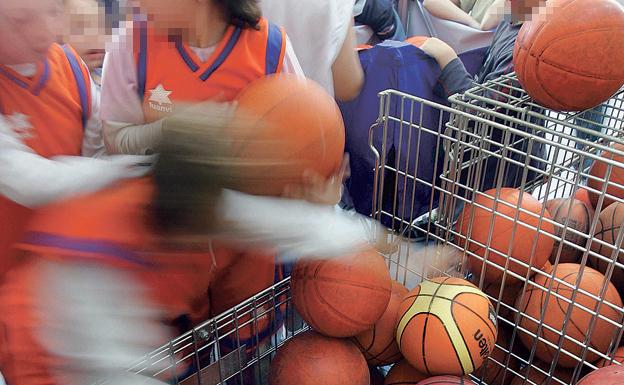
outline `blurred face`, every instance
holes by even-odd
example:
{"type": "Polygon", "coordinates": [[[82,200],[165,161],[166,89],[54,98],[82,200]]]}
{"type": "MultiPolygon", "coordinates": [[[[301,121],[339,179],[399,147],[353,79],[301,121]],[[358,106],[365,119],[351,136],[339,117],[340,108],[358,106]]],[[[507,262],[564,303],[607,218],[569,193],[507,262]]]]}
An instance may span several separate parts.
{"type": "Polygon", "coordinates": [[[105,45],[109,36],[106,30],[105,21],[105,11],[103,7],[98,4],[97,0],[67,0],[65,10],[66,20],[63,37],[64,42],[69,43],[77,52],[91,70],[101,67],[103,62],[105,51],[105,45]]]}
{"type": "Polygon", "coordinates": [[[510,7],[512,18],[516,21],[526,21],[531,20],[531,18],[539,13],[539,8],[545,5],[546,0],[510,0],[510,7]]]}
{"type": "Polygon", "coordinates": [[[160,30],[175,29],[186,29],[193,25],[195,19],[195,15],[200,11],[200,7],[204,0],[175,0],[175,3],[171,0],[139,0],[138,2],[143,12],[147,14],[154,25],[154,27],[160,30]]]}
{"type": "Polygon", "coordinates": [[[44,59],[50,46],[56,39],[62,29],[63,17],[63,0],[0,0],[0,63],[9,65],[16,64],[34,63],[44,59]]]}

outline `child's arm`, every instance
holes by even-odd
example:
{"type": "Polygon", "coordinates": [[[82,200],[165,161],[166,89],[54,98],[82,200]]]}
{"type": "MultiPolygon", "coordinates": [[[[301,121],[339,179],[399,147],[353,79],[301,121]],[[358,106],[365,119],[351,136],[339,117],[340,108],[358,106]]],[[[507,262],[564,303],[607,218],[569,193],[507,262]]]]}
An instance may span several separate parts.
{"type": "Polygon", "coordinates": [[[477,29],[481,29],[481,25],[467,13],[460,8],[459,0],[424,0],[423,6],[434,16],[439,18],[457,22],[471,27],[477,29]]]}
{"type": "Polygon", "coordinates": [[[494,29],[502,20],[505,13],[505,0],[495,0],[492,4],[488,9],[481,23],[480,29],[487,31],[494,29]]]}
{"type": "Polygon", "coordinates": [[[49,159],[40,156],[18,139],[13,132],[7,121],[0,115],[0,194],[17,203],[27,207],[36,207],[72,195],[94,192],[121,179],[140,176],[148,172],[148,168],[138,165],[151,160],[145,157],[116,157],[105,160],[74,156],[66,156],[49,159]]]}
{"type": "Polygon", "coordinates": [[[446,43],[436,38],[429,38],[420,48],[432,57],[437,61],[442,71],[440,76],[439,81],[446,95],[442,95],[446,97],[457,93],[461,93],[469,89],[473,86],[473,79],[467,71],[465,67],[453,49],[446,43]]]}
{"type": "Polygon", "coordinates": [[[353,28],[353,21],[351,21],[348,28],[346,37],[335,61],[332,66],[332,72],[336,99],[345,102],[352,100],[359,95],[364,82],[364,73],[358,56],[355,48],[356,46],[355,32],[353,28]]]}

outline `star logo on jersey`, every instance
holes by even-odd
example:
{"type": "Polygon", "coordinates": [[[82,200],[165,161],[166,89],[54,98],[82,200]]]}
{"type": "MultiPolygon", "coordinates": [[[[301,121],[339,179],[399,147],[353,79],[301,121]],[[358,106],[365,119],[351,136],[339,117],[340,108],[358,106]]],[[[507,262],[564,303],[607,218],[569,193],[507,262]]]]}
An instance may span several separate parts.
{"type": "Polygon", "coordinates": [[[148,101],[151,108],[158,111],[168,113],[172,112],[172,103],[169,97],[172,92],[165,89],[162,84],[158,84],[156,88],[150,90],[151,95],[148,101]]]}
{"type": "Polygon", "coordinates": [[[9,125],[11,129],[16,135],[19,139],[26,139],[34,137],[33,127],[29,120],[29,116],[25,115],[21,113],[13,113],[12,115],[6,116],[6,120],[9,125]]]}

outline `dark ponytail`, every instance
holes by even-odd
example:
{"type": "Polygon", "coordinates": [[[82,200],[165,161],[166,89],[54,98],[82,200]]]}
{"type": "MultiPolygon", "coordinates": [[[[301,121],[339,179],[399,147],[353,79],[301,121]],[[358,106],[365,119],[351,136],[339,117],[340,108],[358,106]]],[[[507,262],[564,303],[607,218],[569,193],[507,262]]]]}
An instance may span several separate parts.
{"type": "Polygon", "coordinates": [[[230,18],[230,23],[245,28],[257,28],[259,20],[262,16],[260,5],[258,0],[217,0],[224,8],[230,18]]]}

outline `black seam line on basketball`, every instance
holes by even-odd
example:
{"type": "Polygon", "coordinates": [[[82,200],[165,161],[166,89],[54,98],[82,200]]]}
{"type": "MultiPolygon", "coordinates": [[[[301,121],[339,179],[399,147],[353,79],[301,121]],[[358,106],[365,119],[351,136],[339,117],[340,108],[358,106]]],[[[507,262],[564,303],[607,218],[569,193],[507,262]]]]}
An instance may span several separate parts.
{"type": "MultiPolygon", "coordinates": [[[[604,225],[602,220],[599,216],[598,220],[600,224],[600,238],[602,241],[602,237],[604,229],[604,225]]],[[[595,257],[596,261],[596,268],[601,271],[601,265],[603,261],[598,257],[595,257]]],[[[598,247],[598,254],[602,255],[602,249],[603,245],[601,243],[597,243],[598,247]]],[[[594,238],[596,238],[597,234],[594,234],[594,238]]]]}
{"type": "MultiPolygon", "coordinates": [[[[368,353],[374,344],[374,337],[371,344],[371,345],[366,351],[369,356],[368,358],[367,356],[367,360],[376,360],[381,362],[385,362],[387,360],[383,360],[379,358],[391,348],[395,342],[394,338],[390,339],[390,342],[380,351],[376,354],[372,355],[368,353]]],[[[391,356],[390,355],[389,359],[395,355],[397,354],[395,354],[391,356]]]]}
{"type": "MultiPolygon", "coordinates": [[[[559,338],[563,338],[564,340],[562,344],[561,349],[552,347],[546,343],[542,343],[546,348],[548,353],[553,360],[556,352],[562,350],[565,342],[565,336],[559,336],[559,338]]],[[[544,325],[542,325],[540,335],[537,335],[547,340],[549,340],[545,337],[545,333],[548,332],[554,333],[543,326],[547,323],[543,322],[544,325]]],[[[542,291],[542,294],[540,304],[540,316],[543,308],[544,310],[545,295],[546,291],[542,291]]],[[[571,276],[579,273],[573,272],[561,277],[556,277],[564,281],[571,276]]],[[[556,291],[558,292],[560,284],[556,279],[552,285],[556,285],[556,291]]],[[[568,321],[572,322],[576,329],[578,330],[578,327],[570,320],[568,321]]],[[[555,298],[555,301],[559,299],[555,296],[550,296],[555,298]]],[[[553,292],[552,287],[550,292],[553,292]]],[[[558,300],[557,305],[559,306],[558,300]]],[[[553,327],[550,324],[549,326],[553,327]]],[[[574,289],[570,289],[571,291],[574,289]]],[[[539,329],[539,322],[538,327],[539,329]]],[[[563,312],[566,313],[568,312],[563,312]]]]}
{"type": "MultiPolygon", "coordinates": [[[[318,299],[330,309],[334,311],[336,314],[353,323],[356,325],[361,326],[369,326],[369,324],[356,320],[352,318],[347,314],[344,314],[329,303],[322,295],[319,289],[316,284],[312,284],[313,287],[318,299]]],[[[319,269],[322,266],[318,266],[319,269]]]]}
{"type": "MultiPolygon", "coordinates": [[[[465,369],[463,366],[461,359],[458,352],[444,323],[438,316],[432,313],[427,313],[427,320],[429,316],[435,317],[440,323],[444,329],[453,349],[454,352],[457,359],[458,365],[464,374],[465,373],[465,369]]],[[[426,343],[424,338],[425,334],[425,330],[423,330],[423,348],[426,343]]],[[[423,361],[426,361],[426,356],[423,349],[423,361]]],[[[464,343],[470,354],[468,347],[464,339],[464,343]]],[[[431,377],[432,374],[428,372],[431,377]]],[[[463,334],[462,337],[463,340],[463,334]]],[[[474,368],[474,362],[473,365],[474,368]]],[[[472,357],[471,360],[472,362],[472,357]]],[[[427,369],[428,371],[428,366],[427,369]]]]}
{"type": "MultiPolygon", "coordinates": [[[[310,322],[311,326],[318,325],[314,318],[309,310],[309,306],[307,306],[307,301],[302,301],[306,304],[305,308],[305,312],[306,316],[310,319],[310,322]]],[[[301,286],[303,291],[302,295],[305,296],[305,292],[307,291],[306,283],[308,283],[304,280],[301,281],[301,286]]],[[[310,267],[311,266],[309,266],[305,266],[303,271],[304,277],[306,272],[310,267]]],[[[321,266],[316,266],[314,270],[318,270],[321,266]]],[[[312,288],[316,291],[315,287],[312,288]]]]}
{"type": "MultiPolygon", "coordinates": [[[[476,313],[473,309],[462,303],[456,300],[457,297],[461,295],[467,293],[460,293],[456,295],[451,299],[451,303],[455,303],[466,308],[485,323],[493,334],[497,334],[498,327],[495,324],[493,329],[489,326],[493,324],[489,319],[489,317],[486,319],[482,318],[480,314],[476,313]]],[[[489,313],[491,303],[490,302],[489,298],[485,297],[482,297],[487,301],[488,305],[488,311],[489,313]]],[[[451,307],[451,311],[452,313],[452,309],[451,307]]]]}
{"type": "MultiPolygon", "coordinates": [[[[451,304],[455,304],[461,306],[469,311],[482,321],[487,326],[491,333],[496,334],[497,327],[491,328],[492,322],[488,319],[483,318],[483,317],[468,306],[454,299],[458,296],[467,293],[460,293],[451,299],[451,298],[426,294],[421,295],[421,297],[429,297],[435,299],[445,300],[451,302],[451,304]]],[[[431,309],[431,305],[427,312],[421,312],[416,314],[422,314],[429,313],[431,309]]],[[[489,303],[489,299],[485,298],[489,303]]],[[[430,303],[434,301],[430,301],[430,303]]]]}
{"type": "MultiPolygon", "coordinates": [[[[425,317],[422,334],[422,350],[423,364],[425,368],[427,376],[431,376],[433,374],[429,370],[427,363],[427,360],[425,352],[426,348],[426,344],[425,337],[429,319],[429,317],[425,317]]],[[[442,286],[449,278],[442,279],[442,283],[438,283],[438,286],[434,292],[433,296],[427,295],[429,297],[435,297],[435,296],[442,286]]],[[[404,327],[403,332],[401,336],[401,347],[402,345],[402,341],[405,330],[409,324],[418,314],[415,314],[408,322],[408,324],[404,327]]],[[[430,300],[429,305],[427,310],[427,314],[430,314],[432,304],[433,300],[430,300]]]]}
{"type": "MultiPolygon", "coordinates": [[[[453,308],[451,304],[451,316],[458,329],[460,330],[460,335],[464,344],[464,346],[468,352],[468,355],[471,361],[473,371],[476,367],[475,363],[472,357],[472,353],[464,336],[461,330],[453,312],[453,308]]],[[[458,357],[460,365],[462,368],[463,374],[469,374],[467,373],[466,372],[466,368],[463,367],[463,364],[460,357],[458,357]]],[[[443,322],[443,324],[444,326],[450,340],[450,336],[447,329],[443,322]]],[[[454,348],[454,343],[453,346],[454,348]]]]}
{"type": "Polygon", "coordinates": [[[373,325],[372,332],[372,336],[370,344],[366,347],[365,351],[368,352],[374,345],[376,334],[376,325],[373,325]]]}
{"type": "MultiPolygon", "coordinates": [[[[572,69],[547,61],[549,60],[542,59],[542,55],[553,45],[561,41],[565,40],[572,39],[578,35],[585,34],[589,32],[608,32],[613,33],[619,31],[624,31],[624,28],[619,27],[614,29],[599,28],[585,29],[582,31],[569,34],[554,39],[548,43],[538,55],[530,53],[528,54],[546,64],[550,65],[558,69],[566,71],[570,73],[572,69]]],[[[595,79],[602,80],[614,81],[619,79],[611,79],[598,76],[593,74],[583,73],[576,72],[576,74],[589,78],[595,79]]]]}
{"type": "MultiPolygon", "coordinates": [[[[615,207],[612,212],[611,223],[611,242],[609,243],[613,244],[616,242],[616,238],[614,230],[614,226],[615,222],[614,223],[615,217],[615,215],[617,211],[618,206],[615,206],[615,207]]],[[[616,261],[618,261],[617,260],[619,256],[619,250],[617,250],[616,261]]],[[[616,251],[616,250],[612,250],[611,252],[616,251]]],[[[608,264],[607,267],[608,269],[608,264]]]]}
{"type": "MultiPolygon", "coordinates": [[[[581,335],[585,337],[587,333],[582,330],[574,321],[571,317],[568,321],[570,322],[581,335]]],[[[555,297],[557,305],[562,312],[568,314],[563,309],[560,302],[561,298],[555,297]]],[[[592,343],[590,338],[589,343],[589,347],[590,347],[598,351],[600,350],[592,343]]],[[[574,289],[569,288],[565,286],[561,289],[567,289],[573,294],[574,289]]],[[[558,282],[556,282],[558,286],[557,287],[557,293],[559,293],[559,287],[562,285],[558,282]]],[[[574,310],[574,304],[570,304],[567,306],[573,306],[572,312],[574,310]]],[[[566,341],[565,336],[561,336],[561,338],[564,338],[564,344],[566,341]]],[[[585,310],[579,308],[578,310],[585,312],[585,310]]],[[[575,347],[577,345],[570,341],[569,343],[573,343],[575,347]]],[[[594,333],[597,323],[594,327],[594,333]]],[[[577,294],[582,294],[581,292],[577,294]]],[[[575,273],[571,273],[572,275],[575,273]]],[[[562,348],[563,350],[563,343],[562,348]]],[[[583,341],[577,341],[582,342],[583,341]]],[[[583,349],[583,347],[580,348],[583,349]]],[[[563,329],[562,332],[563,334],[563,329]]]]}
{"type": "Polygon", "coordinates": [[[591,222],[592,217],[590,214],[589,209],[585,203],[582,203],[582,207],[585,212],[585,216],[590,220],[586,221],[586,225],[584,231],[585,234],[589,235],[589,231],[591,227],[591,222]]]}
{"type": "Polygon", "coordinates": [[[357,282],[353,282],[348,280],[338,279],[333,279],[324,277],[310,276],[305,276],[300,278],[303,280],[313,280],[321,282],[347,284],[354,287],[369,289],[372,291],[381,292],[391,292],[391,290],[387,290],[386,288],[378,286],[373,286],[362,284],[358,284],[357,282]]]}

